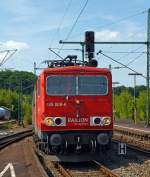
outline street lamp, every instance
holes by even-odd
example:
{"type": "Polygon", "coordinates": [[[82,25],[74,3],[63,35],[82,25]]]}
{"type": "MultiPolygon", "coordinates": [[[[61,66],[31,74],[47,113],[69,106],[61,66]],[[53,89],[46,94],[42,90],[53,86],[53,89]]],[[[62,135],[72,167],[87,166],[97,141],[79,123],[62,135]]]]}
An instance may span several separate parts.
{"type": "Polygon", "coordinates": [[[136,76],[140,76],[139,75],[141,76],[143,74],[139,73],[129,73],[128,75],[134,76],[134,97],[133,101],[134,109],[134,122],[136,125],[137,121],[137,115],[136,102],[136,76]]]}
{"type": "Polygon", "coordinates": [[[116,110],[115,103],[115,85],[121,84],[118,82],[112,82],[113,88],[113,118],[115,121],[115,114],[116,110]]]}

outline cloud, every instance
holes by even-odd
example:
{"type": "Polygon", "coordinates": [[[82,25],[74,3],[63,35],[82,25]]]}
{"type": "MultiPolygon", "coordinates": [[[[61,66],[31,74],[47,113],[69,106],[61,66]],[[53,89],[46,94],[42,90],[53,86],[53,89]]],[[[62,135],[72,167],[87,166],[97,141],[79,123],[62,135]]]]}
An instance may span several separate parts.
{"type": "Polygon", "coordinates": [[[117,38],[117,41],[120,37],[120,32],[108,30],[100,30],[102,31],[98,31],[95,33],[95,37],[97,41],[107,41],[116,40],[117,38]]]}
{"type": "Polygon", "coordinates": [[[19,42],[11,40],[7,41],[3,43],[1,43],[3,48],[6,49],[16,49],[20,50],[29,49],[30,47],[27,43],[23,42],[19,42]]]}

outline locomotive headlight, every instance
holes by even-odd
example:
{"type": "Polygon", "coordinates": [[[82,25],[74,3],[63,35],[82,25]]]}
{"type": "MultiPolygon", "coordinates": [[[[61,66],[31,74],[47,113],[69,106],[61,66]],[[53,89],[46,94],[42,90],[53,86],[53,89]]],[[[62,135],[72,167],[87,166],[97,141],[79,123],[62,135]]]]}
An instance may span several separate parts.
{"type": "Polygon", "coordinates": [[[53,124],[53,119],[50,117],[46,117],[44,120],[45,125],[50,126],[54,125],[53,124]]]}
{"type": "Polygon", "coordinates": [[[46,117],[44,120],[44,124],[47,126],[65,126],[66,124],[66,118],[64,117],[46,117]]]}
{"type": "Polygon", "coordinates": [[[97,117],[93,120],[93,121],[95,125],[99,125],[101,122],[101,118],[97,117]]]}
{"type": "Polygon", "coordinates": [[[90,125],[95,126],[100,126],[101,124],[101,117],[97,116],[93,116],[95,117],[91,117],[90,120],[90,125]]]}
{"type": "Polygon", "coordinates": [[[65,126],[66,124],[66,118],[64,117],[55,117],[54,120],[54,126],[65,126]]]}
{"type": "Polygon", "coordinates": [[[93,116],[95,117],[91,117],[90,120],[90,125],[93,126],[107,126],[111,124],[111,117],[107,116],[103,117],[97,116],[93,116]]]}
{"type": "Polygon", "coordinates": [[[102,122],[101,122],[103,126],[107,126],[111,124],[111,117],[103,117],[102,120],[102,122]]]}

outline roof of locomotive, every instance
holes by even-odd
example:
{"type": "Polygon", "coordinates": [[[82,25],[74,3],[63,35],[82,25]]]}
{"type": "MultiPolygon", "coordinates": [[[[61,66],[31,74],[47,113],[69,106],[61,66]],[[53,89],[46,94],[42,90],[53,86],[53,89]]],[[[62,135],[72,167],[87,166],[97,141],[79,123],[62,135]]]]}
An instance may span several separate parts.
{"type": "Polygon", "coordinates": [[[64,67],[60,67],[52,68],[47,68],[42,71],[41,74],[56,73],[61,73],[76,72],[94,72],[92,73],[96,72],[105,74],[107,73],[110,73],[110,69],[106,68],[98,68],[94,67],[82,66],[68,66],[64,67]]]}

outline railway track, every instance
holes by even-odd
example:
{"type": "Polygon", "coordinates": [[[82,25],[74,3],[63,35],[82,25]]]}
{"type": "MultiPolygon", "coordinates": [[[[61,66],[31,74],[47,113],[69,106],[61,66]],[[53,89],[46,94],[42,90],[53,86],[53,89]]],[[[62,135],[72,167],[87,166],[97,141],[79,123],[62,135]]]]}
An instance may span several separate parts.
{"type": "Polygon", "coordinates": [[[16,123],[16,120],[11,120],[7,121],[0,121],[0,126],[2,126],[9,123],[14,124],[16,123]]]}
{"type": "Polygon", "coordinates": [[[113,140],[119,142],[123,142],[127,143],[127,144],[129,148],[133,148],[147,153],[150,153],[150,132],[148,131],[139,130],[139,131],[134,129],[128,128],[123,128],[119,126],[114,126],[114,133],[113,140]]]}
{"type": "Polygon", "coordinates": [[[49,175],[55,177],[91,177],[119,177],[115,174],[109,169],[103,165],[96,161],[87,162],[77,163],[70,163],[54,162],[50,160],[51,159],[47,157],[49,156],[42,155],[41,161],[44,166],[44,167],[49,175]]]}
{"type": "Polygon", "coordinates": [[[11,144],[20,140],[24,138],[32,135],[33,134],[32,129],[28,129],[30,130],[25,130],[11,135],[1,138],[0,139],[0,150],[11,144]]]}

